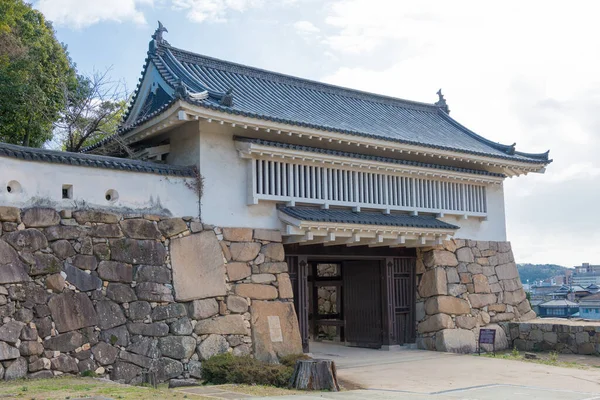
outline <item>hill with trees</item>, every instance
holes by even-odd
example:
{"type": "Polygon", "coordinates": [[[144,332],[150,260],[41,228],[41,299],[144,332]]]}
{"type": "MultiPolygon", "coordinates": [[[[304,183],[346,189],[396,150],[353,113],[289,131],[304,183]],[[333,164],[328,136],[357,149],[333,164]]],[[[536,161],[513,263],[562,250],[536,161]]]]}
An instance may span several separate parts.
{"type": "Polygon", "coordinates": [[[531,283],[535,281],[543,280],[559,275],[563,275],[568,268],[562,266],[551,264],[517,264],[518,269],[519,273],[522,283],[527,283],[528,280],[531,283]]]}

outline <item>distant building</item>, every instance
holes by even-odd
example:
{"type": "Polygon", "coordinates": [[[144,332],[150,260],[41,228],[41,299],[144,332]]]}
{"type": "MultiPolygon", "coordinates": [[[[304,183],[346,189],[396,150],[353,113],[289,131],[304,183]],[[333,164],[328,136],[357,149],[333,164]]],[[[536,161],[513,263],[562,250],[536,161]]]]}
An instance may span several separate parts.
{"type": "Polygon", "coordinates": [[[580,317],[585,319],[596,320],[600,320],[600,292],[592,295],[582,298],[580,302],[580,317]]]}
{"type": "Polygon", "coordinates": [[[571,277],[571,283],[575,285],[580,285],[585,287],[593,284],[596,285],[600,285],[600,265],[592,265],[588,263],[584,263],[580,266],[574,266],[575,271],[571,277]]]}
{"type": "Polygon", "coordinates": [[[552,300],[538,305],[540,317],[567,318],[572,316],[578,313],[580,305],[572,301],[565,299],[558,300],[552,300]]]}

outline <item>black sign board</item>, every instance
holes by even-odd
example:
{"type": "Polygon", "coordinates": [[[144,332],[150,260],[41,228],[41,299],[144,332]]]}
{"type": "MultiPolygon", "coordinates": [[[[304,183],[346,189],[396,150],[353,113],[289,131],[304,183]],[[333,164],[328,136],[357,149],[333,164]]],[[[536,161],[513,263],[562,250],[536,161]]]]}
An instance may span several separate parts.
{"type": "Polygon", "coordinates": [[[479,334],[478,349],[478,353],[481,354],[481,345],[484,344],[491,344],[493,347],[493,353],[495,356],[495,342],[496,330],[494,329],[480,329],[479,334]]]}

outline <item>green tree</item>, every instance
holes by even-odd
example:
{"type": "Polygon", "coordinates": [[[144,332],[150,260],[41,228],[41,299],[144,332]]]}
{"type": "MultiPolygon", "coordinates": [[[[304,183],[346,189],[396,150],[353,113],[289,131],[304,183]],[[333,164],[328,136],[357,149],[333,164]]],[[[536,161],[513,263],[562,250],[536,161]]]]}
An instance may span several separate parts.
{"type": "Polygon", "coordinates": [[[77,83],[74,66],[68,55],[65,46],[58,42],[51,24],[45,20],[44,15],[21,0],[0,0],[0,141],[35,147],[40,147],[53,136],[53,125],[58,119],[66,103],[66,93],[74,88],[77,83]]]}

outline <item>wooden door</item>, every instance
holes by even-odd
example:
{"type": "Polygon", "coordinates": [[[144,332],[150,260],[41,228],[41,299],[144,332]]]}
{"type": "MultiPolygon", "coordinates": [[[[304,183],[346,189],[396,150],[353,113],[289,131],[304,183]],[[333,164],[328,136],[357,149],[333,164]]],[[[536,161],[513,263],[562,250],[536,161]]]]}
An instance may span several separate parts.
{"type": "Polygon", "coordinates": [[[348,345],[360,347],[379,348],[382,344],[382,305],[381,282],[381,269],[379,261],[353,261],[343,263],[342,270],[344,291],[344,295],[345,339],[348,345]]]}
{"type": "Polygon", "coordinates": [[[298,318],[298,322],[303,349],[305,353],[309,352],[309,321],[308,317],[309,303],[308,298],[309,294],[308,285],[308,265],[306,261],[306,257],[290,256],[286,256],[286,260],[289,270],[289,274],[293,289],[295,310],[298,318]]]}

